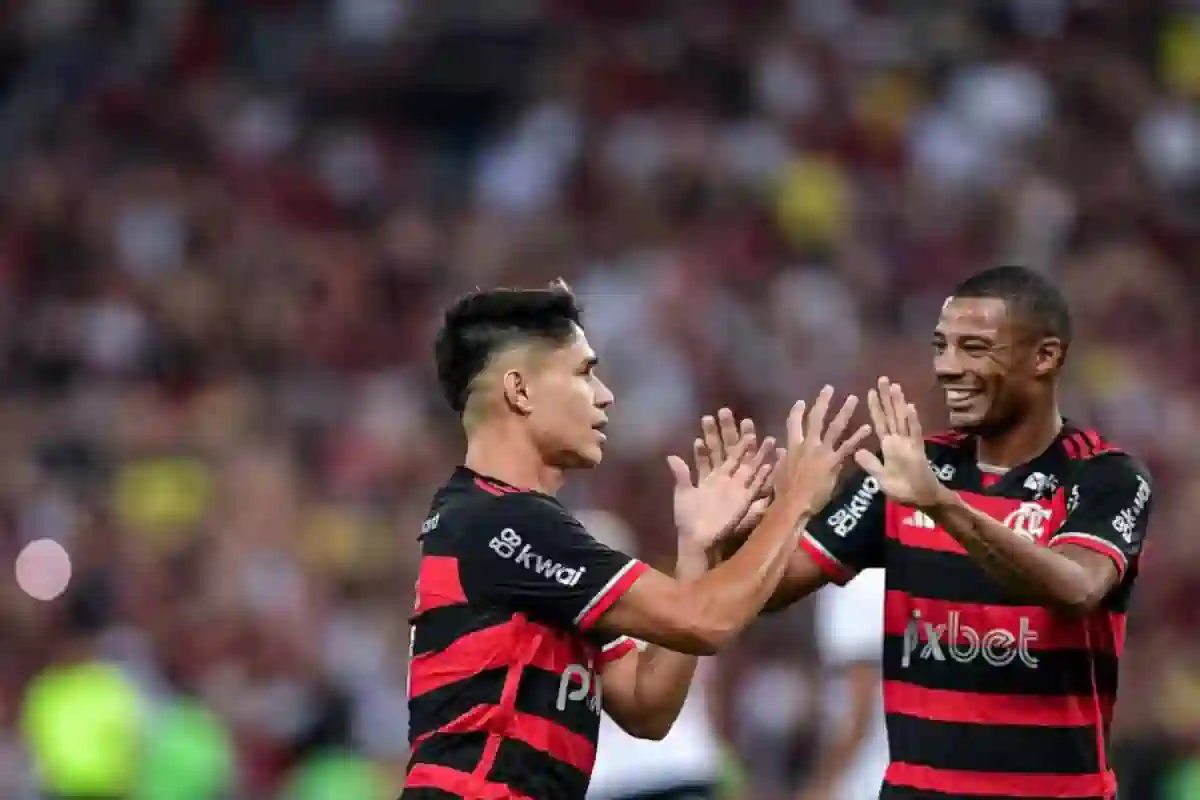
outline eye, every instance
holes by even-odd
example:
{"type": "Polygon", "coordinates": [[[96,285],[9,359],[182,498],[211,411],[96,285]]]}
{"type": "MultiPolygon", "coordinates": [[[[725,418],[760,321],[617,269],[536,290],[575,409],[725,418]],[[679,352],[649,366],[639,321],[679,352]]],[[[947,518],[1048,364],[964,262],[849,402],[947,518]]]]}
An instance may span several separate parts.
{"type": "Polygon", "coordinates": [[[946,348],[946,342],[940,339],[936,339],[932,341],[931,345],[936,355],[944,352],[946,348]]]}
{"type": "Polygon", "coordinates": [[[968,355],[975,357],[979,357],[987,354],[991,350],[989,345],[979,342],[970,342],[962,345],[961,349],[968,355]]]}

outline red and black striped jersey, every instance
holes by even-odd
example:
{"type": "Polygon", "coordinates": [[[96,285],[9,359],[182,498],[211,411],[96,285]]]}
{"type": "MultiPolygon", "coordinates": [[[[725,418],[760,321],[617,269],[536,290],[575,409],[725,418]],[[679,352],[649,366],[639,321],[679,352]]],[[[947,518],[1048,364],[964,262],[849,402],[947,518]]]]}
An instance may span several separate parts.
{"type": "Polygon", "coordinates": [[[411,800],[431,798],[584,798],[596,751],[602,697],[599,675],[604,667],[635,649],[629,638],[604,636],[592,627],[647,569],[645,564],[601,545],[553,497],[515,488],[460,467],[436,496],[421,534],[422,550],[412,628],[409,686],[411,760],[402,797],[411,800]]]}
{"type": "Polygon", "coordinates": [[[1108,739],[1118,681],[1118,661],[1123,647],[1126,612],[1149,519],[1152,493],[1149,473],[1136,459],[1107,445],[1096,433],[1066,426],[1051,447],[1036,459],[1000,474],[977,464],[973,439],[955,433],[926,440],[926,454],[938,477],[974,507],[1005,523],[1014,533],[1045,546],[1071,544],[1107,555],[1118,569],[1120,582],[1097,611],[1075,620],[1013,599],[925,514],[887,500],[874,479],[857,470],[826,509],[810,526],[801,546],[840,584],[867,568],[886,569],[884,696],[891,760],[881,798],[1112,798],[1117,789],[1108,754],[1108,739]]]}

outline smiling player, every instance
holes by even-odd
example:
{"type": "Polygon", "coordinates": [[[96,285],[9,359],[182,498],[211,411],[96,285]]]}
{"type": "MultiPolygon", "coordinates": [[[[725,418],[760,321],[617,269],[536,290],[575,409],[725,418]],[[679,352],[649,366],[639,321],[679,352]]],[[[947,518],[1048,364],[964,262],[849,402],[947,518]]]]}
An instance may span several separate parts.
{"type": "MultiPolygon", "coordinates": [[[[1152,489],[1148,472],[1136,459],[1110,445],[1096,432],[1064,421],[1058,403],[1059,378],[1071,341],[1071,318],[1061,293],[1042,276],[1019,266],[984,270],[959,285],[945,304],[933,335],[933,366],[949,407],[953,432],[923,438],[915,410],[885,377],[868,397],[882,454],[856,453],[859,468],[810,524],[772,606],[790,604],[829,581],[844,583],[866,568],[885,567],[884,697],[891,760],[882,791],[882,798],[1113,798],[1117,784],[1108,760],[1108,743],[1128,604],[1150,513],[1152,489]]],[[[722,438],[708,431],[709,450],[722,453],[722,438]]]]}

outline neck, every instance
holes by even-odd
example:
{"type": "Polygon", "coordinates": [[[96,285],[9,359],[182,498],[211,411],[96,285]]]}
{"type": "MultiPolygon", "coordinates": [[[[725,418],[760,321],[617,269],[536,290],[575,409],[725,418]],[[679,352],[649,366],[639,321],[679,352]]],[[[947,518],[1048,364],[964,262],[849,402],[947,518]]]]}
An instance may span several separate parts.
{"type": "Polygon", "coordinates": [[[481,426],[469,434],[464,465],[475,472],[518,488],[537,491],[549,495],[554,495],[564,483],[564,470],[546,464],[538,450],[528,438],[497,426],[481,426]]]}
{"type": "Polygon", "coordinates": [[[1045,413],[1031,415],[1015,426],[996,436],[977,436],[977,461],[993,466],[1009,468],[1031,461],[1046,450],[1060,433],[1063,422],[1056,403],[1045,413]]]}

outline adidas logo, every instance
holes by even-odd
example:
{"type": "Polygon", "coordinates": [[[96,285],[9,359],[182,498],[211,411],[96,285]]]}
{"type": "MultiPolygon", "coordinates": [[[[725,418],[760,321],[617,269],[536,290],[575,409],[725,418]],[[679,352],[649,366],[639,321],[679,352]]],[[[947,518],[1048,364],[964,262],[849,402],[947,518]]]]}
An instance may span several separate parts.
{"type": "Polygon", "coordinates": [[[937,527],[934,521],[928,515],[923,512],[918,510],[904,520],[902,524],[908,526],[925,529],[933,529],[937,527]]]}

